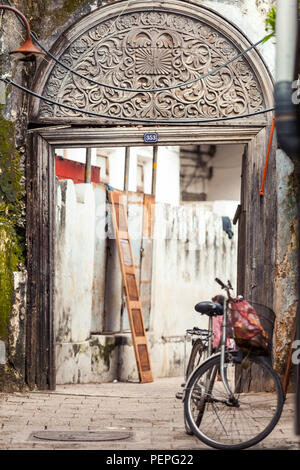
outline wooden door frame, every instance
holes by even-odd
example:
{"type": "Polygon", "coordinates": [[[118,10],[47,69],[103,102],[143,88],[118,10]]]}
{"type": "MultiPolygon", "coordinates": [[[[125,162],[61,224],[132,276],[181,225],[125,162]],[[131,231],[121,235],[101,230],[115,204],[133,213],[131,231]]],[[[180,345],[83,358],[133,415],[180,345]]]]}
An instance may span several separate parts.
{"type": "MultiPolygon", "coordinates": [[[[248,144],[248,166],[251,179],[250,192],[252,198],[255,190],[259,194],[259,181],[257,181],[256,174],[262,174],[265,153],[271,120],[268,115],[267,120],[259,118],[253,120],[216,123],[210,125],[157,127],[153,126],[142,127],[112,128],[57,126],[28,130],[27,161],[27,248],[28,288],[26,350],[26,380],[30,388],[47,389],[54,390],[56,386],[54,319],[54,284],[55,264],[54,241],[55,217],[55,186],[54,153],[55,148],[97,147],[123,147],[144,145],[143,137],[145,132],[158,132],[159,140],[156,146],[172,146],[194,144],[248,144]],[[253,179],[253,164],[256,171],[253,179]]],[[[269,172],[264,199],[257,204],[265,204],[271,197],[275,197],[276,189],[272,187],[272,193],[266,189],[275,178],[274,169],[269,172]]],[[[246,259],[245,285],[253,280],[253,270],[246,259]]],[[[252,256],[255,249],[253,235],[247,240],[248,252],[247,257],[252,256]]],[[[247,202],[246,232],[249,233],[249,221],[253,215],[251,211],[251,204],[247,202]]],[[[273,287],[269,286],[269,297],[273,297],[273,287]]],[[[274,253],[276,241],[276,235],[271,245],[274,253]]],[[[270,159],[274,161],[275,144],[273,144],[273,154],[270,159]]],[[[275,256],[271,268],[275,270],[275,256]]]]}

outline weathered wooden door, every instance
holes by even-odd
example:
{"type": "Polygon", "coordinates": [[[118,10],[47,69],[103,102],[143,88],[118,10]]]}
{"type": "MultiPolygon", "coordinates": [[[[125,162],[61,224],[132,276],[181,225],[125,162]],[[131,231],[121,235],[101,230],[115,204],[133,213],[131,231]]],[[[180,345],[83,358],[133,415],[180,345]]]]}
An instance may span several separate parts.
{"type": "Polygon", "coordinates": [[[248,186],[247,175],[248,153],[248,145],[245,145],[244,152],[242,158],[241,186],[240,204],[237,210],[236,217],[236,221],[238,224],[238,248],[237,271],[237,295],[245,295],[245,280],[246,276],[245,273],[246,267],[245,263],[246,255],[246,251],[247,225],[247,209],[246,211],[248,186]]]}
{"type": "MultiPolygon", "coordinates": [[[[248,300],[269,308],[257,312],[263,315],[262,322],[270,335],[272,333],[270,326],[274,320],[272,312],[274,300],[274,286],[276,254],[277,206],[276,183],[276,172],[275,143],[273,143],[273,149],[270,159],[263,197],[260,193],[260,189],[264,168],[268,140],[271,126],[260,131],[255,140],[245,146],[243,158],[241,182],[241,198],[238,222],[238,279],[237,286],[238,294],[242,294],[248,300]]],[[[252,376],[251,389],[257,391],[264,390],[267,378],[257,372],[252,376]]]]}

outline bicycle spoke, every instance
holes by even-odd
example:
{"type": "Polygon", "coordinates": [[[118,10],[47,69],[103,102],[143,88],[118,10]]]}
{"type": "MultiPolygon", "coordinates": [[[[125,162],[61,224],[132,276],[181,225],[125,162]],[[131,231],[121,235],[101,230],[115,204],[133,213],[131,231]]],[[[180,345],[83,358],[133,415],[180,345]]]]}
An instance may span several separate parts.
{"type": "Polygon", "coordinates": [[[226,430],[226,429],[223,424],[220,418],[219,417],[218,413],[216,411],[216,405],[215,407],[213,403],[212,402],[212,406],[216,415],[218,420],[223,428],[223,429],[228,437],[229,435],[226,430]]]}

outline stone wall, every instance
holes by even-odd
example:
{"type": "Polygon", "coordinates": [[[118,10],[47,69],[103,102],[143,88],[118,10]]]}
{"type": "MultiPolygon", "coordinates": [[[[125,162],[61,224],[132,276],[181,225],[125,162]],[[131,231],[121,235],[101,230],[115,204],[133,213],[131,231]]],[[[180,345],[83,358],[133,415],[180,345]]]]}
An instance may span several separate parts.
{"type": "MultiPolygon", "coordinates": [[[[298,301],[298,275],[297,262],[299,246],[298,239],[298,222],[297,203],[299,195],[299,190],[297,180],[297,169],[292,161],[279,149],[277,155],[278,200],[278,231],[279,235],[277,245],[276,273],[275,288],[275,306],[276,318],[275,339],[274,343],[275,349],[275,368],[283,380],[286,372],[286,366],[290,347],[294,332],[298,301]]],[[[292,379],[290,383],[291,390],[293,389],[294,379],[294,371],[292,366],[292,379]]]]}
{"type": "MultiPolygon", "coordinates": [[[[25,354],[19,356],[17,367],[10,344],[25,344],[26,336],[25,329],[22,325],[21,309],[25,308],[25,297],[22,293],[22,308],[18,300],[16,304],[16,278],[26,276],[26,245],[25,238],[26,216],[25,168],[26,158],[26,147],[28,116],[28,95],[10,87],[2,87],[0,110],[0,340],[6,349],[6,364],[0,364],[0,390],[22,389],[24,386],[25,354]],[[16,318],[20,319],[20,325],[16,323],[16,318]]],[[[98,6],[99,2],[88,2],[84,0],[61,1],[51,0],[47,1],[41,0],[16,0],[2,3],[15,7],[25,14],[30,21],[32,29],[46,46],[50,47],[53,42],[66,27],[98,6]]],[[[32,88],[34,75],[38,64],[35,59],[21,60],[7,54],[20,46],[24,37],[24,29],[15,13],[1,10],[0,59],[0,73],[8,76],[25,87],[32,88]]]]}

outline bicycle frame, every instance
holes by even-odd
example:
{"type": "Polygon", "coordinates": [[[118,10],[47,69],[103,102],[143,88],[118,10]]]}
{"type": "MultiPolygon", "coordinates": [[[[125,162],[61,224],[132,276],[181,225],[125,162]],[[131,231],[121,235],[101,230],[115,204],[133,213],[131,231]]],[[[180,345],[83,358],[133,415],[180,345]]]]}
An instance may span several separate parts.
{"type": "Polygon", "coordinates": [[[184,345],[184,376],[186,381],[187,379],[186,373],[187,365],[187,355],[186,351],[187,337],[190,336],[192,337],[195,336],[199,337],[206,346],[207,343],[208,351],[208,357],[212,355],[212,337],[213,333],[212,326],[212,320],[210,317],[209,322],[208,329],[202,329],[195,327],[194,326],[193,330],[190,329],[186,330],[185,340],[184,345]]]}
{"type": "MultiPolygon", "coordinates": [[[[234,399],[234,395],[229,386],[227,378],[225,371],[226,368],[225,363],[226,347],[227,335],[227,322],[228,314],[227,301],[224,297],[223,309],[222,334],[221,338],[221,342],[216,353],[216,354],[220,354],[220,373],[222,382],[225,389],[228,395],[229,400],[234,399]]],[[[206,360],[210,360],[213,355],[212,352],[212,346],[213,342],[211,333],[209,334],[208,341],[208,356],[206,360]]],[[[217,278],[216,280],[226,291],[228,300],[231,298],[230,293],[231,285],[228,280],[228,285],[226,286],[220,281],[217,278]]],[[[212,333],[212,324],[213,320],[210,315],[209,320],[208,332],[212,333]]],[[[203,363],[198,365],[194,371],[195,372],[203,363]]],[[[185,362],[186,358],[184,358],[184,366],[186,367],[185,362]]],[[[184,401],[184,392],[182,398],[184,401]]],[[[187,390],[185,386],[184,391],[187,390]]]]}
{"type": "MultiPolygon", "coordinates": [[[[226,344],[227,336],[226,332],[227,328],[227,315],[228,313],[227,308],[227,304],[226,299],[224,299],[223,310],[224,314],[223,315],[222,329],[221,350],[220,371],[221,378],[226,391],[231,399],[232,397],[233,399],[233,394],[229,386],[225,372],[225,360],[226,344]]],[[[229,292],[227,291],[228,296],[229,296],[229,292]]]]}

